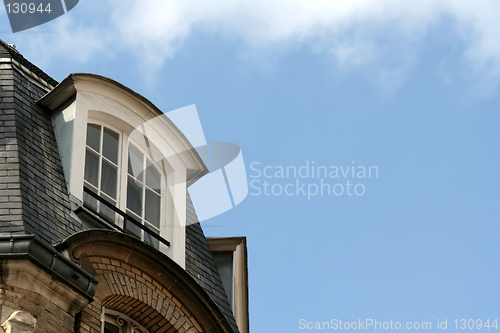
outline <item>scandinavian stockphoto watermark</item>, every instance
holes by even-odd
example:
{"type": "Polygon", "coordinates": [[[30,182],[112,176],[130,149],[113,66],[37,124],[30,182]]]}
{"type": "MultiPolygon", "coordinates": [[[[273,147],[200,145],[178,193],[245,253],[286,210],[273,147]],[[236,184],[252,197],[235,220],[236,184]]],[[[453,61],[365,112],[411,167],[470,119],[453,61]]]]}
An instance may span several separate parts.
{"type": "MultiPolygon", "coordinates": [[[[171,197],[175,197],[173,192],[177,190],[185,191],[187,185],[199,222],[204,221],[221,214],[235,207],[245,199],[248,193],[248,186],[245,167],[241,150],[237,144],[228,142],[207,142],[203,130],[195,105],[190,105],[153,118],[137,127],[129,134],[130,138],[142,147],[147,147],[149,155],[152,161],[166,170],[172,169],[174,166],[182,164],[186,156],[194,154],[199,156],[207,168],[209,173],[191,177],[190,184],[186,184],[186,174],[175,179],[169,178],[168,182],[162,183],[161,193],[172,192],[171,197]],[[189,141],[190,145],[178,146],[174,148],[174,143],[165,143],[164,139],[158,131],[159,128],[167,128],[170,132],[172,127],[177,128],[181,134],[189,141]]],[[[138,179],[142,179],[140,175],[148,172],[141,163],[131,164],[129,172],[138,179]]],[[[174,211],[182,213],[187,209],[181,201],[174,211]]],[[[193,170],[187,170],[188,175],[193,170]]]]}
{"type": "Polygon", "coordinates": [[[254,162],[250,164],[251,173],[250,176],[250,195],[257,196],[301,196],[305,197],[310,201],[312,197],[321,196],[363,196],[366,192],[365,180],[379,177],[379,171],[377,166],[372,166],[356,165],[354,161],[349,165],[343,165],[339,166],[335,165],[316,165],[314,161],[307,160],[301,165],[276,166],[264,165],[259,162],[254,162]]]}
{"type": "Polygon", "coordinates": [[[12,30],[14,33],[29,29],[40,25],[55,19],[63,15],[71,10],[78,4],[79,0],[25,0],[4,0],[5,7],[10,23],[12,30]]]}

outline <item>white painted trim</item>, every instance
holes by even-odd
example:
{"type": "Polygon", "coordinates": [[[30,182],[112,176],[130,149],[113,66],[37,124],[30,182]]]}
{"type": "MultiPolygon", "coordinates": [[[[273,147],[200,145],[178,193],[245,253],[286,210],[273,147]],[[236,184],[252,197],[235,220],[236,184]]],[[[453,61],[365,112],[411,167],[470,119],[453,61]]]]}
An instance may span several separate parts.
{"type": "Polygon", "coordinates": [[[101,76],[90,74],[71,74],[49,93],[40,100],[41,104],[47,106],[49,109],[54,110],[69,97],[78,91],[78,95],[83,93],[87,93],[102,101],[113,101],[116,109],[124,108],[128,109],[127,115],[131,118],[135,115],[142,118],[142,122],[138,124],[128,121],[134,127],[154,119],[154,125],[157,129],[158,133],[167,134],[171,138],[169,142],[174,152],[182,160],[186,167],[190,170],[191,178],[196,179],[209,172],[202,160],[196,151],[183,134],[166,116],[147,99],[115,81],[101,76]],[[120,108],[116,108],[116,105],[120,105],[120,108]]]}

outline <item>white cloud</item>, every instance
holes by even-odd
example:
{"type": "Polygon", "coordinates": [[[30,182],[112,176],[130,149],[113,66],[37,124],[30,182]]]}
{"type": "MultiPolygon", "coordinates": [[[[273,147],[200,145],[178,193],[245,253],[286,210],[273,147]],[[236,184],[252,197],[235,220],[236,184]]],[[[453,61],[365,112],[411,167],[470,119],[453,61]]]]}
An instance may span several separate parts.
{"type": "Polygon", "coordinates": [[[124,52],[133,55],[153,73],[168,59],[175,56],[185,40],[195,33],[219,34],[241,41],[247,48],[256,52],[276,48],[285,48],[296,45],[306,45],[316,52],[330,55],[340,68],[346,69],[364,66],[378,69],[379,79],[387,75],[388,80],[402,80],[418,61],[419,52],[427,32],[445,19],[453,22],[457,37],[463,41],[465,48],[460,56],[467,70],[463,74],[474,77],[500,78],[500,19],[500,3],[495,0],[486,0],[478,2],[454,0],[421,0],[417,1],[381,0],[231,0],[190,0],[103,0],[82,2],[70,14],[54,21],[51,27],[58,34],[38,36],[27,35],[33,44],[32,52],[43,50],[40,45],[50,43],[53,47],[46,52],[47,58],[55,54],[74,56],[74,60],[83,62],[98,56],[114,57],[124,52]]]}

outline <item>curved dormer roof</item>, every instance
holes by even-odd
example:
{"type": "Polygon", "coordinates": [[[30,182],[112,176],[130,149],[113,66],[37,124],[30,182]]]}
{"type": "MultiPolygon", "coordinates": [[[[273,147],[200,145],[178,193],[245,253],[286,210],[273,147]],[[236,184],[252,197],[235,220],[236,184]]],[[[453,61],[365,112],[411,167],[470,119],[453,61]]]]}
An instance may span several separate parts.
{"type": "Polygon", "coordinates": [[[106,77],[94,74],[82,73],[74,73],[69,75],[52,90],[39,100],[38,104],[42,105],[52,111],[54,111],[63,106],[72,96],[77,96],[77,103],[79,93],[92,100],[89,106],[90,107],[100,103],[106,110],[100,110],[128,122],[124,117],[128,113],[132,113],[137,117],[133,120],[128,121],[130,128],[139,125],[140,121],[147,122],[155,118],[157,119],[152,126],[163,127],[158,129],[160,135],[164,131],[168,131],[170,142],[174,149],[177,157],[181,158],[188,170],[187,181],[189,184],[195,181],[208,172],[207,168],[203,161],[195,149],[186,137],[177,127],[162,111],[146,98],[138,93],[116,81],[106,77]],[[122,107],[125,110],[119,113],[114,111],[122,107]],[[130,122],[136,122],[132,125],[130,122]],[[92,101],[95,102],[92,106],[92,101]]]}

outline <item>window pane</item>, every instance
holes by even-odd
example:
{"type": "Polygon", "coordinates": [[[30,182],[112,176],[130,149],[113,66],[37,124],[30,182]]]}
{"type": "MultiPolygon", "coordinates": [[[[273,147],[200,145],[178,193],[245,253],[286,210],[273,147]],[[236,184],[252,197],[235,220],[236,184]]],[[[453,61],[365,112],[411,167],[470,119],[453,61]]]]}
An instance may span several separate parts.
{"type": "Polygon", "coordinates": [[[86,149],[85,168],[85,170],[84,179],[96,187],[98,187],[98,171],[99,159],[98,155],[97,155],[88,149],[86,149]]]}
{"type": "Polygon", "coordinates": [[[100,152],[100,135],[101,127],[100,125],[92,124],[88,124],[87,127],[87,139],[86,144],[95,150],[95,151],[100,152]]]}
{"type": "Polygon", "coordinates": [[[155,166],[151,163],[149,159],[147,159],[146,180],[146,185],[159,193],[160,193],[161,185],[161,175],[160,173],[155,166]]]}
{"type": "Polygon", "coordinates": [[[118,152],[119,134],[107,128],[104,128],[103,139],[103,156],[112,161],[113,163],[118,164],[118,152]]]}
{"type": "Polygon", "coordinates": [[[119,327],[116,326],[110,323],[106,322],[105,324],[104,333],[118,333],[120,332],[119,327]]]}
{"type": "Polygon", "coordinates": [[[128,178],[127,193],[127,208],[132,211],[138,215],[142,217],[142,184],[138,183],[130,177],[126,177],[128,178]]]}
{"type": "MultiPolygon", "coordinates": [[[[92,210],[97,211],[97,200],[88,194],[84,192],[83,197],[83,199],[86,205],[92,209],[92,210]]],[[[97,191],[89,186],[85,186],[93,192],[97,194],[97,191]]]]}
{"type": "MultiPolygon", "coordinates": [[[[110,208],[105,205],[105,204],[101,202],[100,205],[100,213],[109,221],[114,223],[116,220],[115,212],[110,208]]],[[[116,205],[116,202],[114,202],[108,198],[102,195],[100,196],[104,198],[103,199],[113,204],[114,205],[116,205]]]]}
{"type": "MultiPolygon", "coordinates": [[[[126,233],[137,238],[141,239],[141,229],[129,220],[125,222],[124,228],[126,233]]],[[[136,221],[139,222],[141,221],[137,221],[137,218],[136,221]]],[[[132,213],[127,213],[130,214],[132,213]]]]}
{"type": "Polygon", "coordinates": [[[233,308],[233,295],[232,297],[233,291],[233,252],[217,252],[212,254],[215,263],[219,272],[225,290],[231,305],[233,308]]]}
{"type": "Polygon", "coordinates": [[[139,149],[132,144],[130,142],[129,147],[128,169],[128,173],[142,182],[143,180],[143,173],[144,169],[143,160],[144,155],[143,154],[139,149]]]}
{"type": "MultiPolygon", "coordinates": [[[[157,250],[159,247],[159,240],[150,235],[148,232],[145,232],[144,237],[144,241],[148,244],[156,248],[157,250]]],[[[146,223],[145,226],[149,232],[157,234],[159,234],[159,232],[151,227],[148,227],[146,223]]]]}
{"type": "Polygon", "coordinates": [[[160,209],[161,203],[160,196],[156,194],[152,191],[146,188],[145,213],[145,219],[153,225],[159,228],[160,226],[160,209]]]}
{"type": "Polygon", "coordinates": [[[101,192],[102,191],[114,199],[116,199],[117,185],[117,168],[110,163],[104,160],[102,160],[101,192]]]}

